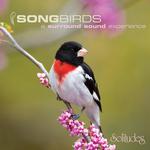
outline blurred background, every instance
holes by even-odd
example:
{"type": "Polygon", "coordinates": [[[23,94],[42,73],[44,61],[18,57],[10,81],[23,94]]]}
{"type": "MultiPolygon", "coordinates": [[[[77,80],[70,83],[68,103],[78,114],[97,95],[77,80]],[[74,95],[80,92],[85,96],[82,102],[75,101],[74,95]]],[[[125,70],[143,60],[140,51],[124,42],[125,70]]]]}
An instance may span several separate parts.
{"type": "MultiPolygon", "coordinates": [[[[126,24],[141,24],[147,26],[142,29],[126,29],[121,32],[115,31],[105,31],[69,30],[62,30],[61,32],[57,30],[53,31],[45,29],[41,29],[41,24],[19,24],[11,25],[14,31],[13,35],[22,46],[31,54],[43,63],[49,71],[56,51],[63,42],[71,40],[77,41],[83,44],[85,48],[89,50],[86,61],[93,69],[98,83],[99,83],[102,100],[103,112],[101,116],[102,127],[105,135],[112,144],[116,144],[118,150],[148,150],[150,146],[149,137],[150,139],[150,111],[149,107],[150,103],[150,45],[150,4],[148,0],[117,0],[111,7],[110,14],[114,13],[119,15],[121,23],[126,24]],[[119,139],[122,134],[126,134],[128,138],[134,135],[139,136],[144,138],[146,144],[141,144],[137,141],[131,142],[119,141],[111,141],[113,134],[119,139]]],[[[64,109],[66,109],[63,103],[56,100],[56,96],[48,89],[41,86],[36,75],[39,70],[27,59],[15,50],[5,46],[1,46],[0,49],[0,150],[54,150],[61,149],[63,150],[72,149],[73,142],[77,139],[69,136],[66,130],[58,123],[57,118],[64,109]]],[[[42,1],[32,0],[21,1],[19,0],[0,0],[0,20],[10,24],[10,13],[15,12],[18,14],[64,14],[75,13],[79,14],[89,10],[90,14],[94,12],[90,9],[96,10],[100,8],[92,8],[92,2],[84,0],[74,4],[74,1],[60,0],[57,2],[54,0],[46,0],[42,1]],[[85,4],[88,10],[83,10],[85,4]]],[[[81,119],[89,125],[88,121],[85,115],[81,115],[81,119]]],[[[104,23],[119,22],[112,19],[111,22],[106,19],[104,23]]],[[[110,8],[108,2],[104,6],[110,8]]],[[[80,111],[76,107],[76,112],[80,111]]]]}

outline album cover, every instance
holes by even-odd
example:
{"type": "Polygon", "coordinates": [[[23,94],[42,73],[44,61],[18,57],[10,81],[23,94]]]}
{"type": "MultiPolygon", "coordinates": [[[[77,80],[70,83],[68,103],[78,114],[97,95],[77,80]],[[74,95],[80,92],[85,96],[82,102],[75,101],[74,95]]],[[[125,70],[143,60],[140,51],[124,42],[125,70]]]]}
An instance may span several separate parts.
{"type": "Polygon", "coordinates": [[[149,107],[150,91],[150,41],[150,18],[149,0],[61,0],[57,1],[53,0],[45,0],[41,1],[33,0],[0,0],[0,150],[95,150],[148,150],[150,146],[149,142],[150,134],[149,107]]]}

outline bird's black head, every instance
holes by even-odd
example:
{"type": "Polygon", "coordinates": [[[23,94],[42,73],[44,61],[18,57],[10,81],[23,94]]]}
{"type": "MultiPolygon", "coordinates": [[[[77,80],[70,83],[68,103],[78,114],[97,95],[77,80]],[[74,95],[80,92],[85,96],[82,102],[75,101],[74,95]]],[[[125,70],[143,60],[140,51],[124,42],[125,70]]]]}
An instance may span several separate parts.
{"type": "Polygon", "coordinates": [[[83,63],[84,60],[84,56],[87,52],[87,50],[83,48],[81,44],[73,41],[68,41],[70,42],[66,42],[60,46],[60,47],[56,53],[56,54],[55,58],[64,62],[70,63],[71,64],[77,66],[83,63]]]}

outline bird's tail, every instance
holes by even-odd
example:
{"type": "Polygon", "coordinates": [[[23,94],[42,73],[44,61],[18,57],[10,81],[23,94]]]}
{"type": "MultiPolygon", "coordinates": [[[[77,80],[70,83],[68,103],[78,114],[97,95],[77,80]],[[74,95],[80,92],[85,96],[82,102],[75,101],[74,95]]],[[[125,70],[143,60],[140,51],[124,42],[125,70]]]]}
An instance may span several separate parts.
{"type": "Polygon", "coordinates": [[[102,134],[102,130],[100,122],[100,111],[98,105],[95,103],[93,103],[93,104],[85,108],[85,112],[86,114],[90,120],[90,122],[94,124],[100,131],[102,134]]]}

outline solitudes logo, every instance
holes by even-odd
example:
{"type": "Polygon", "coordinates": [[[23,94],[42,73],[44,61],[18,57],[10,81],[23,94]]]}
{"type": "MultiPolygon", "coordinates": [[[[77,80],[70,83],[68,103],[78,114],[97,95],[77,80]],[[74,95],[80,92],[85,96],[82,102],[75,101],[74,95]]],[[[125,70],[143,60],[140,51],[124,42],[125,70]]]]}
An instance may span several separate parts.
{"type": "Polygon", "coordinates": [[[125,133],[121,133],[121,135],[118,135],[116,134],[114,132],[110,138],[110,141],[113,142],[129,143],[137,143],[141,145],[143,145],[147,142],[146,141],[144,136],[140,136],[135,133],[134,133],[130,135],[129,135],[125,133]]]}
{"type": "Polygon", "coordinates": [[[15,25],[15,23],[21,23],[19,24],[28,23],[32,24],[35,23],[63,23],[61,24],[66,23],[82,23],[86,24],[91,23],[100,23],[102,22],[101,17],[100,15],[87,15],[89,14],[83,15],[54,15],[56,14],[48,15],[42,15],[38,14],[40,15],[30,14],[26,15],[22,14],[17,14],[16,12],[12,12],[10,15],[10,20],[13,25],[15,25]]]}

